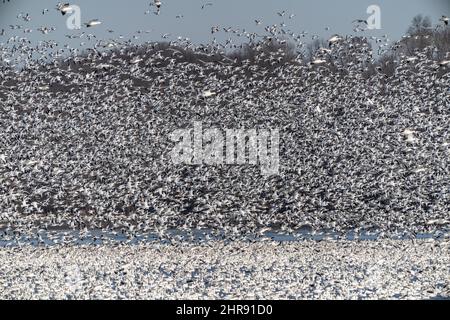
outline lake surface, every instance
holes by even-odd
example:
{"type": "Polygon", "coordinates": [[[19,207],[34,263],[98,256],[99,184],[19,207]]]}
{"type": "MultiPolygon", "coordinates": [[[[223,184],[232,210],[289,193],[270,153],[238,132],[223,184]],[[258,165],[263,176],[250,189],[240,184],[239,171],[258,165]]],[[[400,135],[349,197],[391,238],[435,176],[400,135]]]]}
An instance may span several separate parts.
{"type": "MultiPolygon", "coordinates": [[[[369,231],[357,232],[351,231],[344,234],[332,231],[326,231],[312,232],[309,230],[300,230],[292,234],[287,234],[275,231],[269,231],[258,237],[253,235],[236,237],[231,237],[208,230],[193,230],[189,232],[177,230],[171,230],[167,232],[165,237],[161,238],[155,233],[141,234],[130,238],[125,234],[118,232],[108,232],[100,230],[93,230],[83,233],[71,230],[60,230],[37,233],[29,236],[22,235],[18,236],[4,230],[0,236],[0,247],[17,247],[25,245],[40,246],[51,246],[63,244],[82,245],[123,244],[135,245],[145,243],[152,243],[156,242],[169,244],[172,240],[195,243],[220,240],[231,241],[237,240],[244,241],[268,241],[285,242],[308,241],[336,241],[340,240],[351,241],[374,241],[387,238],[378,231],[369,231]]],[[[408,233],[400,233],[396,235],[388,237],[389,239],[400,240],[409,240],[413,239],[420,240],[428,239],[433,240],[441,240],[450,238],[450,229],[444,229],[431,233],[419,233],[414,236],[408,233]]]]}

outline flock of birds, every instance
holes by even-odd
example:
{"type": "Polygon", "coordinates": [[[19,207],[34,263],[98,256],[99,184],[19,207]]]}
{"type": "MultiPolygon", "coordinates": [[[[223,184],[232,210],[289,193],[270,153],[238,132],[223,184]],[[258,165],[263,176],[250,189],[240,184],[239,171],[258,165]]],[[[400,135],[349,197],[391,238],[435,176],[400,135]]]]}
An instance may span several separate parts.
{"type": "MultiPolygon", "coordinates": [[[[71,300],[154,299],[158,300],[173,299],[187,300],[224,299],[228,300],[303,299],[325,300],[336,299],[362,300],[397,299],[443,300],[450,298],[448,241],[431,242],[413,241],[347,242],[327,242],[278,243],[271,241],[254,243],[242,242],[225,243],[220,241],[199,246],[188,243],[172,246],[155,243],[130,246],[61,246],[41,248],[27,247],[0,250],[0,288],[0,299],[66,299],[71,300]]],[[[205,311],[202,317],[207,318],[205,311]]]]}
{"type": "MultiPolygon", "coordinates": [[[[14,35],[0,49],[2,64],[0,72],[0,236],[32,234],[61,229],[88,231],[94,229],[120,232],[132,238],[139,234],[155,232],[162,237],[169,230],[207,229],[227,237],[251,234],[262,235],[271,229],[294,234],[298,229],[349,231],[378,230],[388,235],[403,232],[413,235],[419,232],[448,229],[450,225],[450,90],[450,55],[431,46],[399,57],[392,77],[378,71],[368,78],[363,75],[376,59],[371,40],[386,51],[390,45],[388,37],[343,36],[335,35],[306,62],[299,49],[307,47],[307,32],[295,33],[282,24],[265,27],[266,34],[262,35],[239,29],[213,27],[213,33],[223,31],[248,39],[252,45],[241,47],[253,54],[242,58],[226,54],[226,49],[238,48],[231,38],[224,44],[214,40],[211,44],[195,45],[184,37],[168,43],[148,43],[138,46],[122,39],[106,40],[84,33],[77,35],[96,42],[85,51],[51,40],[44,40],[34,47],[26,38],[14,35]],[[280,175],[264,179],[258,167],[247,165],[240,166],[174,165],[169,157],[174,144],[169,137],[174,130],[193,127],[194,121],[202,121],[204,128],[280,129],[280,175]],[[291,51],[290,40],[296,45],[291,51]]],[[[64,15],[70,11],[70,4],[58,4],[56,9],[64,15]]],[[[100,25],[101,20],[90,20],[85,27],[100,25]]],[[[162,7],[161,1],[154,0],[158,14],[162,7]]],[[[22,13],[19,18],[25,21],[31,16],[22,13]]],[[[448,18],[442,17],[443,24],[448,25],[448,18]]],[[[52,27],[40,31],[49,33],[52,27]]]]}

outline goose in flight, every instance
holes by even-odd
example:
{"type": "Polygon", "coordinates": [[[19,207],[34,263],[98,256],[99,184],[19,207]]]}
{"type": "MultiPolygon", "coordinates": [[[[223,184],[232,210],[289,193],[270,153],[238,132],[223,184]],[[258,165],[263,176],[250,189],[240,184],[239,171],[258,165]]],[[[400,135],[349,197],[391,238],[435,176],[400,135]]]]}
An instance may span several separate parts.
{"type": "Polygon", "coordinates": [[[72,11],[72,8],[70,4],[69,3],[61,4],[63,3],[58,3],[57,7],[56,8],[57,10],[61,12],[62,15],[68,14],[67,13],[72,11]]]}
{"type": "Polygon", "coordinates": [[[417,132],[410,129],[411,128],[407,128],[403,131],[403,135],[408,136],[412,135],[416,133],[417,132]]]}
{"type": "Polygon", "coordinates": [[[321,48],[318,49],[318,52],[322,54],[329,54],[333,51],[330,49],[329,49],[321,47],[321,48]]]}
{"type": "MultiPolygon", "coordinates": [[[[151,2],[150,6],[154,5],[156,8],[156,12],[154,12],[155,15],[159,15],[160,13],[160,11],[162,4],[161,0],[154,0],[153,5],[151,2]]],[[[149,14],[150,12],[151,11],[146,11],[145,14],[149,14]]]]}
{"type": "Polygon", "coordinates": [[[27,13],[20,13],[17,17],[18,19],[22,19],[27,22],[31,21],[31,18],[29,14],[27,13]]]}
{"type": "Polygon", "coordinates": [[[442,21],[447,27],[449,24],[450,18],[448,17],[443,15],[439,21],[442,21]]]}
{"type": "Polygon", "coordinates": [[[219,32],[220,29],[219,26],[215,26],[211,27],[211,34],[213,34],[217,32],[219,32]]]}
{"type": "Polygon", "coordinates": [[[351,22],[353,23],[364,24],[368,25],[368,24],[367,20],[361,19],[357,19],[351,22]]]}
{"type": "Polygon", "coordinates": [[[202,95],[203,98],[208,98],[213,96],[217,94],[216,93],[209,90],[207,90],[203,92],[202,95]]]}
{"type": "Polygon", "coordinates": [[[88,21],[90,22],[85,23],[86,27],[92,27],[100,25],[102,22],[97,19],[93,19],[93,20],[88,21]]]}
{"type": "Polygon", "coordinates": [[[204,4],[203,4],[201,8],[202,10],[206,8],[207,6],[211,6],[214,4],[209,2],[204,4]]]}
{"type": "Polygon", "coordinates": [[[43,34],[48,34],[52,31],[54,31],[57,29],[53,27],[50,28],[46,27],[41,27],[36,30],[40,31],[43,34]]]}
{"type": "Polygon", "coordinates": [[[335,35],[328,40],[330,46],[331,46],[336,43],[344,39],[341,38],[343,37],[337,36],[339,35],[335,35]]]}
{"type": "Polygon", "coordinates": [[[409,143],[415,143],[418,139],[413,135],[417,132],[407,128],[403,131],[403,135],[404,135],[406,139],[404,140],[409,143]]]}
{"type": "Polygon", "coordinates": [[[418,57],[412,56],[413,57],[408,57],[405,59],[406,63],[412,63],[418,60],[418,57]]]}
{"type": "Polygon", "coordinates": [[[310,63],[313,65],[318,65],[325,64],[327,61],[323,59],[315,59],[310,63]]]}
{"type": "Polygon", "coordinates": [[[129,62],[132,64],[137,64],[143,61],[143,59],[139,57],[135,57],[129,62]]]}

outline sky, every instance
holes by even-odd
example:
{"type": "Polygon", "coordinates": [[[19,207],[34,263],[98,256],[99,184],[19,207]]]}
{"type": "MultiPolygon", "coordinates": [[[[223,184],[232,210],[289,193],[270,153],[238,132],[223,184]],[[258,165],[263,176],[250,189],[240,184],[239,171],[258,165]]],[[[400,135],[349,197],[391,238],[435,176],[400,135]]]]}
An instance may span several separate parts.
{"type": "Polygon", "coordinates": [[[399,39],[406,31],[412,18],[418,14],[429,16],[435,25],[442,15],[450,16],[450,0],[292,0],[163,0],[160,16],[154,14],[155,8],[148,5],[153,0],[131,0],[127,1],[111,0],[73,0],[72,4],[78,5],[81,9],[81,19],[83,23],[93,19],[102,20],[102,25],[88,29],[83,26],[82,30],[69,30],[66,26],[66,19],[55,8],[58,1],[50,0],[12,0],[4,3],[0,0],[0,31],[5,28],[5,35],[0,37],[0,43],[5,43],[9,37],[16,35],[25,36],[33,41],[48,40],[70,43],[66,35],[83,32],[95,34],[98,39],[108,39],[122,35],[128,40],[137,30],[152,30],[148,33],[141,34],[137,42],[162,40],[161,35],[170,33],[168,40],[174,40],[179,36],[188,38],[195,43],[209,43],[215,36],[219,42],[226,40],[231,35],[221,32],[211,35],[211,26],[239,28],[265,35],[264,26],[285,23],[285,28],[297,33],[304,31],[326,38],[334,34],[352,34],[352,21],[356,19],[367,19],[369,15],[366,11],[369,5],[378,5],[381,10],[381,30],[367,30],[364,34],[370,36],[388,35],[391,40],[399,39]],[[40,27],[55,27],[56,31],[45,35],[35,30],[40,27]],[[9,25],[21,25],[25,28],[34,29],[32,33],[23,34],[23,29],[11,30],[9,25]],[[31,21],[27,22],[16,16],[21,13],[28,13],[31,17],[31,21]],[[276,13],[286,11],[286,16],[281,17],[276,13]],[[207,1],[214,5],[201,8],[207,1]],[[262,20],[261,25],[256,25],[255,19],[262,20]],[[49,12],[42,14],[43,8],[48,8],[49,12]],[[290,14],[295,14],[294,18],[288,19],[290,14]],[[151,14],[144,14],[149,9],[151,14]],[[175,17],[183,14],[182,18],[175,17]],[[114,33],[107,32],[112,29],[114,33]]]}

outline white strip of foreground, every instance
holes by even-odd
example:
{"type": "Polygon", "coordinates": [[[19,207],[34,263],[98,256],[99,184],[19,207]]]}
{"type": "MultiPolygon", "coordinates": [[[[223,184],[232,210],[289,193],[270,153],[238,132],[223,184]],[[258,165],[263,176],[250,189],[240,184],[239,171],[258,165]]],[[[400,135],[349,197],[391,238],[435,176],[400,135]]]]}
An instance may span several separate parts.
{"type": "Polygon", "coordinates": [[[32,247],[0,249],[0,299],[202,299],[211,298],[234,299],[300,299],[419,299],[450,298],[450,241],[393,241],[381,240],[377,241],[335,241],[284,243],[269,242],[251,243],[236,242],[227,245],[222,242],[212,242],[201,245],[189,244],[174,246],[154,244],[130,246],[51,247],[43,248],[32,247]]]}

